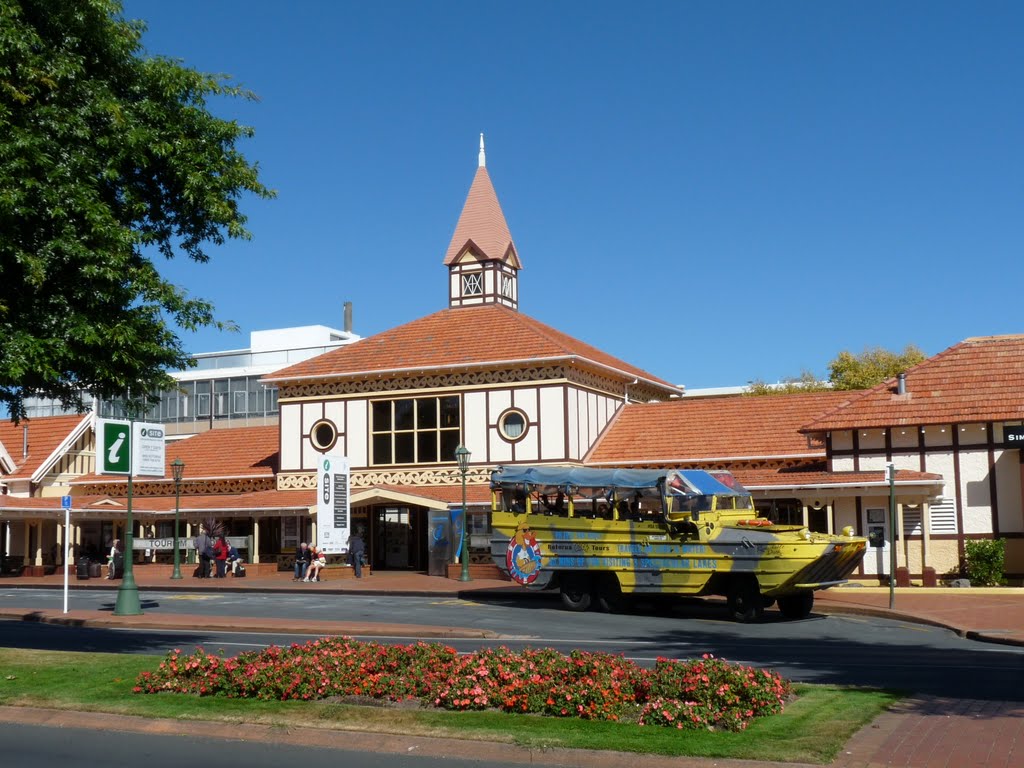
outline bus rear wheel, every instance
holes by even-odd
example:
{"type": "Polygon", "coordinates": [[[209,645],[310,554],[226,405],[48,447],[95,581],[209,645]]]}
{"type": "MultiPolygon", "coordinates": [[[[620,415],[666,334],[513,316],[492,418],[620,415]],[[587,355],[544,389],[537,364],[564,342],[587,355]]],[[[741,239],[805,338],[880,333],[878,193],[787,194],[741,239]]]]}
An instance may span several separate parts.
{"type": "Polygon", "coordinates": [[[810,614],[813,607],[814,599],[813,592],[809,591],[791,595],[783,596],[778,598],[778,606],[779,610],[786,619],[794,620],[806,618],[810,614]]]}
{"type": "Polygon", "coordinates": [[[563,607],[568,610],[576,612],[582,612],[588,610],[592,601],[592,586],[589,578],[577,575],[569,575],[560,579],[560,594],[563,607]]]}

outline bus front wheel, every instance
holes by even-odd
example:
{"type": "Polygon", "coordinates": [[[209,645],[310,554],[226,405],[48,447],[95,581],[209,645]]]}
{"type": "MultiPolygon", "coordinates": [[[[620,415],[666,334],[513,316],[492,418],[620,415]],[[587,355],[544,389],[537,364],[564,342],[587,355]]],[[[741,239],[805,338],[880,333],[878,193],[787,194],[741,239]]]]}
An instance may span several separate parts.
{"type": "Polygon", "coordinates": [[[730,615],[736,620],[742,622],[749,622],[758,618],[764,611],[763,603],[756,580],[750,579],[738,579],[733,582],[727,595],[727,604],[730,615]]]}

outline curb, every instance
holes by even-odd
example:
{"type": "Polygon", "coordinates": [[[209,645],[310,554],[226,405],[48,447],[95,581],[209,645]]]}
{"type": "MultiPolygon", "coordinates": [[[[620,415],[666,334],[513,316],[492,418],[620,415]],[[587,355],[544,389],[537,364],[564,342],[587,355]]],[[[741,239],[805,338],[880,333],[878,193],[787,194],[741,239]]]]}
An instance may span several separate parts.
{"type": "Polygon", "coordinates": [[[986,630],[972,630],[959,627],[937,620],[922,616],[892,611],[888,609],[859,606],[851,606],[830,604],[826,606],[815,606],[815,612],[830,615],[860,615],[878,618],[895,619],[911,623],[920,624],[948,630],[965,639],[996,644],[1024,647],[1024,638],[1006,637],[1001,637],[986,630]]]}
{"type": "Polygon", "coordinates": [[[386,765],[389,755],[397,759],[410,755],[431,759],[436,764],[453,759],[477,765],[501,764],[557,766],[561,768],[618,768],[627,765],[633,768],[822,768],[805,764],[768,762],[750,760],[674,756],[556,747],[523,747],[513,743],[431,736],[413,736],[390,733],[288,725],[283,727],[261,723],[245,723],[244,735],[239,733],[237,724],[218,721],[186,720],[17,706],[0,706],[0,722],[36,725],[59,728],[83,728],[106,731],[221,739],[239,741],[305,746],[312,744],[326,749],[359,751],[381,755],[381,765],[386,765]]]}
{"type": "MultiPolygon", "coordinates": [[[[456,627],[442,627],[426,625],[340,622],[309,625],[301,635],[346,636],[402,636],[412,634],[421,637],[444,639],[501,639],[509,636],[487,630],[456,627]]],[[[123,628],[163,630],[195,629],[194,625],[185,626],[171,621],[163,621],[147,618],[144,614],[137,617],[124,617],[85,615],[69,615],[48,611],[0,608],[0,619],[61,626],[96,628],[123,628]]],[[[236,619],[229,625],[215,620],[203,623],[203,630],[244,633],[287,633],[294,628],[283,620],[236,619]]]]}

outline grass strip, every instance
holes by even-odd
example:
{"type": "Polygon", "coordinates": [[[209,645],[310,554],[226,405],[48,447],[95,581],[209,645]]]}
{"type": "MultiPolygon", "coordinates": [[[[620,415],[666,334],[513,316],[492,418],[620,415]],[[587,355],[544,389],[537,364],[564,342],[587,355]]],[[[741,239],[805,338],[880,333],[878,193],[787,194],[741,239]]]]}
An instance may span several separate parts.
{"type": "Polygon", "coordinates": [[[163,657],[128,654],[78,653],[0,648],[0,705],[41,707],[162,718],[350,730],[492,741],[536,748],[563,748],[618,751],[650,754],[828,764],[851,736],[899,698],[899,694],[875,690],[813,685],[795,685],[797,698],[779,715],[756,719],[744,732],[687,731],[630,724],[508,714],[499,712],[452,712],[403,706],[360,706],[333,701],[289,702],[243,700],[175,694],[141,695],[131,692],[139,672],[155,669],[163,657]]]}

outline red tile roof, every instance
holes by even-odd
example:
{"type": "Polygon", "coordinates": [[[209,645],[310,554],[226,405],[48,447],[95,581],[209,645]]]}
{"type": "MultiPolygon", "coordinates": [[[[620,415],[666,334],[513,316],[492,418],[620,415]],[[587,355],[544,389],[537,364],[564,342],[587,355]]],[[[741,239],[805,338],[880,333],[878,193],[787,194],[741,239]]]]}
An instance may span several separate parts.
{"type": "Polygon", "coordinates": [[[906,394],[896,394],[896,379],[891,379],[869,390],[847,393],[848,401],[805,423],[802,431],[809,432],[842,429],[997,421],[1016,421],[1024,419],[1024,335],[969,338],[906,371],[906,394]]]}
{"type": "MultiPolygon", "coordinates": [[[[737,467],[731,470],[741,484],[750,489],[782,487],[804,488],[869,485],[876,486],[889,484],[885,470],[850,472],[831,472],[827,470],[825,462],[816,462],[809,466],[793,468],[770,469],[737,467]]],[[[942,481],[942,475],[911,470],[900,469],[896,470],[896,482],[905,490],[906,483],[928,484],[942,481]]]]}
{"type": "Polygon", "coordinates": [[[497,304],[443,310],[326,353],[263,377],[267,381],[287,381],[348,376],[360,378],[402,372],[429,372],[455,368],[485,368],[489,370],[575,358],[580,366],[595,368],[609,368],[631,378],[637,377],[674,392],[681,391],[677,387],[517,311],[497,304]]]}
{"type": "MultiPolygon", "coordinates": [[[[236,494],[223,494],[181,495],[180,510],[183,515],[213,511],[286,510],[305,510],[316,504],[316,490],[309,489],[284,491],[272,490],[255,491],[236,494]]],[[[72,513],[83,511],[96,512],[120,512],[126,510],[126,501],[124,496],[72,496],[72,513]]],[[[60,498],[24,498],[9,496],[0,496],[0,511],[25,510],[29,511],[44,510],[60,511],[60,498]]],[[[173,512],[175,508],[175,498],[172,485],[168,496],[134,496],[133,501],[133,512],[173,512]]]]}
{"type": "MultiPolygon", "coordinates": [[[[278,463],[279,429],[276,425],[256,427],[238,427],[209,430],[183,440],[167,443],[165,451],[165,478],[172,478],[171,463],[178,457],[185,463],[184,476],[186,480],[230,478],[273,477],[278,463]]],[[[104,481],[115,483],[127,482],[125,478],[111,475],[89,475],[76,480],[72,484],[93,483],[104,481]]]]}
{"type": "Polygon", "coordinates": [[[673,464],[704,460],[751,457],[825,456],[824,445],[808,445],[808,438],[797,430],[809,420],[848,398],[848,393],[821,392],[802,394],[759,396],[694,397],[658,403],[631,404],[624,407],[584,462],[589,466],[643,463],[673,464]]]}
{"type": "Polygon", "coordinates": [[[504,260],[507,253],[513,266],[521,268],[508,226],[486,168],[480,165],[476,173],[444,260],[446,267],[455,262],[468,244],[472,243],[479,255],[489,260],[504,260]]]}
{"type": "Polygon", "coordinates": [[[88,414],[80,415],[58,416],[27,419],[16,425],[8,419],[0,419],[0,441],[16,465],[14,472],[4,475],[4,479],[29,479],[74,430],[92,417],[88,414]],[[28,453],[24,454],[24,444],[26,429],[28,438],[28,453]]]}

